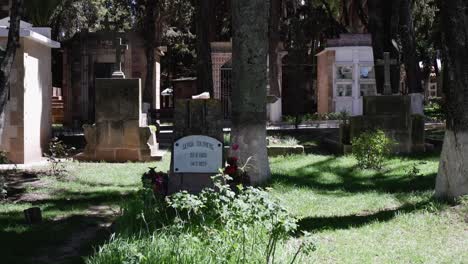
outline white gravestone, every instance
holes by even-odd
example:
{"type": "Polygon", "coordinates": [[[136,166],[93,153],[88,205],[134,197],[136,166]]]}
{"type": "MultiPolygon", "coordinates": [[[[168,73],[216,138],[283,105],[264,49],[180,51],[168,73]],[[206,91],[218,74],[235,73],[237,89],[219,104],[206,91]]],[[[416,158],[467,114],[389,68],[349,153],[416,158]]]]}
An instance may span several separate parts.
{"type": "Polygon", "coordinates": [[[222,166],[223,145],[221,142],[214,138],[206,136],[189,136],[180,139],[174,143],[174,173],[217,173],[222,166]]]}

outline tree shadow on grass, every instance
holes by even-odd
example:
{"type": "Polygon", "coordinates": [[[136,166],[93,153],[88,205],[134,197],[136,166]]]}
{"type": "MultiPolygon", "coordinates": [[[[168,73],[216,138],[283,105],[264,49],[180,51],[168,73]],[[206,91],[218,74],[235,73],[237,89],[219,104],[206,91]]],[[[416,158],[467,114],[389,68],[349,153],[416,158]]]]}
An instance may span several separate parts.
{"type": "Polygon", "coordinates": [[[110,234],[109,230],[101,225],[111,222],[114,215],[110,214],[90,214],[85,212],[92,206],[104,205],[109,206],[116,205],[129,198],[133,193],[123,194],[117,191],[107,192],[84,193],[65,191],[61,191],[55,199],[48,199],[32,202],[32,205],[41,207],[45,220],[40,224],[31,226],[26,224],[22,210],[11,211],[0,215],[0,249],[1,263],[83,263],[82,257],[93,253],[94,248],[105,242],[110,234]],[[61,218],[60,215],[68,212],[74,215],[61,218]]]}
{"type": "Polygon", "coordinates": [[[368,171],[365,173],[356,166],[347,166],[339,163],[335,157],[331,157],[324,160],[313,162],[304,166],[280,173],[273,173],[273,182],[281,185],[308,188],[320,191],[338,191],[350,193],[368,192],[375,191],[383,193],[408,193],[418,191],[424,191],[433,190],[435,183],[436,173],[413,177],[411,177],[402,169],[411,167],[408,165],[401,165],[391,170],[375,171],[368,171]],[[332,180],[326,178],[327,173],[333,174],[332,180]],[[392,173],[400,170],[399,174],[392,173]]]}
{"type": "MultiPolygon", "coordinates": [[[[38,225],[32,226],[25,231],[21,232],[4,230],[0,231],[0,239],[1,243],[0,252],[2,263],[32,263],[36,264],[65,263],[84,263],[82,256],[86,256],[92,254],[95,248],[103,244],[110,235],[110,231],[103,225],[110,220],[104,217],[86,216],[72,216],[56,221],[46,221],[38,225]]],[[[6,216],[1,215],[0,222],[6,216]]]]}
{"type": "Polygon", "coordinates": [[[391,220],[398,215],[423,210],[427,208],[436,201],[432,198],[414,204],[408,203],[396,208],[390,208],[375,212],[364,212],[360,214],[356,214],[343,216],[336,216],[324,217],[320,216],[314,217],[307,217],[298,221],[298,230],[297,235],[301,235],[300,233],[304,231],[310,232],[324,230],[333,230],[355,228],[370,224],[376,222],[385,222],[391,220]]]}

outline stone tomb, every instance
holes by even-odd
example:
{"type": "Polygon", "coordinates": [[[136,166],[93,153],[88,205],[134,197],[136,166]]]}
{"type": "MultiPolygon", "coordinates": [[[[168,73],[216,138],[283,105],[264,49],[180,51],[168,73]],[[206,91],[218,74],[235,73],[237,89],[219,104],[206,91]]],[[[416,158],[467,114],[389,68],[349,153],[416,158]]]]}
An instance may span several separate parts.
{"type": "Polygon", "coordinates": [[[173,193],[184,190],[193,193],[197,193],[208,187],[213,187],[213,183],[211,177],[217,174],[219,169],[223,167],[223,117],[221,101],[212,99],[206,100],[177,100],[175,105],[174,132],[174,141],[171,163],[171,169],[169,175],[169,193],[173,193]]]}
{"type": "Polygon", "coordinates": [[[151,129],[143,124],[144,118],[142,112],[142,92],[140,79],[96,79],[96,122],[93,126],[85,125],[84,129],[87,145],[84,152],[77,156],[77,159],[89,161],[123,162],[132,161],[132,162],[158,160],[162,157],[158,153],[158,145],[156,141],[155,131],[151,131],[151,129]]]}
{"type": "Polygon", "coordinates": [[[404,153],[423,152],[425,148],[424,116],[414,112],[412,109],[412,96],[398,96],[372,96],[364,97],[363,105],[364,115],[350,118],[350,139],[357,137],[364,131],[369,130],[381,129],[391,138],[397,143],[394,147],[394,152],[399,153],[404,153]]]}
{"type": "MultiPolygon", "coordinates": [[[[52,130],[51,100],[52,96],[52,49],[60,48],[60,43],[51,40],[51,28],[34,27],[27,22],[21,21],[20,26],[20,36],[19,43],[9,79],[10,85],[4,115],[0,115],[0,151],[7,152],[9,161],[18,164],[29,164],[43,161],[43,153],[47,152],[52,130]]],[[[7,44],[9,21],[8,17],[0,20],[0,47],[5,48],[7,44]]]]}

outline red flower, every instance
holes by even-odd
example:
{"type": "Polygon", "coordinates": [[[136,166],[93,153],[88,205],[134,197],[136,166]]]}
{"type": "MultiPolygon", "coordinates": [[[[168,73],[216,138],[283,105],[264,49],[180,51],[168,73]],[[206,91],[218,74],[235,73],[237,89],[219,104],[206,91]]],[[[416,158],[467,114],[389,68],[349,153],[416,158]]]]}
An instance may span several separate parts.
{"type": "Polygon", "coordinates": [[[239,149],[239,145],[237,144],[233,144],[232,146],[232,150],[236,151],[237,150],[239,149]]]}
{"type": "Polygon", "coordinates": [[[238,158],[236,157],[229,157],[227,161],[228,165],[237,167],[238,158]]]}
{"type": "Polygon", "coordinates": [[[238,166],[232,166],[230,165],[226,167],[224,173],[231,176],[237,173],[238,168],[236,167],[238,166]]]}

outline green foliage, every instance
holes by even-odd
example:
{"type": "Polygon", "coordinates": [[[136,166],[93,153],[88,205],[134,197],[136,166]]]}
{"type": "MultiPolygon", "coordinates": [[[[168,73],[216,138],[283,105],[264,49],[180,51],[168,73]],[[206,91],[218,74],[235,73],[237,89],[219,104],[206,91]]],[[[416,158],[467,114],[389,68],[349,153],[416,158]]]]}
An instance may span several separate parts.
{"type": "Polygon", "coordinates": [[[421,175],[421,171],[418,167],[416,163],[414,164],[409,168],[407,172],[407,176],[410,178],[415,178],[423,176],[421,175]]]}
{"type": "Polygon", "coordinates": [[[358,166],[363,169],[375,169],[379,170],[382,168],[384,160],[390,155],[391,149],[393,143],[391,139],[387,137],[383,131],[378,130],[376,131],[370,131],[362,133],[359,137],[352,139],[352,152],[358,161],[358,166]]]}
{"type": "Polygon", "coordinates": [[[413,5],[413,12],[415,32],[416,42],[416,50],[420,59],[426,67],[430,65],[434,66],[434,62],[436,55],[436,50],[439,49],[440,45],[437,41],[440,37],[440,33],[437,16],[439,10],[437,6],[436,0],[419,0],[417,1],[412,1],[413,5]]]}
{"type": "Polygon", "coordinates": [[[268,145],[285,146],[295,146],[299,145],[299,141],[295,138],[290,136],[283,137],[273,136],[268,136],[267,139],[268,145]]]}
{"type": "Polygon", "coordinates": [[[434,100],[430,100],[425,106],[424,110],[426,118],[430,121],[437,122],[441,122],[445,121],[446,116],[442,100],[436,99],[432,99],[434,100]]]}
{"type": "Polygon", "coordinates": [[[31,23],[35,26],[41,27],[45,27],[50,25],[50,19],[53,14],[55,10],[60,4],[61,0],[46,0],[48,1],[40,0],[24,0],[24,7],[25,11],[24,12],[25,20],[31,23]]]}
{"type": "Polygon", "coordinates": [[[3,199],[5,199],[7,195],[7,189],[5,175],[1,174],[0,175],[0,200],[3,199]]]}
{"type": "Polygon", "coordinates": [[[4,151],[0,151],[0,164],[9,164],[10,162],[10,161],[7,156],[8,153],[4,151]]]}
{"type": "Polygon", "coordinates": [[[48,153],[45,154],[50,165],[50,172],[51,176],[59,176],[66,172],[65,167],[64,161],[70,157],[72,152],[75,148],[70,148],[65,145],[62,141],[57,138],[53,138],[49,143],[49,148],[48,153]]]}
{"type": "MultiPolygon", "coordinates": [[[[207,188],[198,195],[194,195],[187,192],[177,193],[163,200],[153,196],[151,190],[140,191],[137,197],[127,202],[123,209],[124,214],[117,222],[120,235],[108,244],[102,247],[94,257],[88,259],[87,263],[93,264],[102,263],[257,263],[262,262],[271,263],[277,256],[277,249],[297,227],[295,219],[264,190],[251,187],[244,188],[240,185],[236,191],[225,183],[229,179],[225,176],[219,175],[214,178],[216,190],[207,188]]],[[[289,259],[288,263],[295,262],[300,254],[309,254],[316,249],[308,236],[293,255],[283,256],[289,259]]]]}
{"type": "MultiPolygon", "coordinates": [[[[349,114],[346,112],[331,112],[333,113],[318,114],[320,113],[308,114],[301,115],[297,118],[299,119],[299,123],[307,122],[332,120],[345,121],[349,120],[349,114]]],[[[292,116],[284,116],[283,119],[285,123],[291,124],[295,124],[296,120],[296,117],[292,116]]]]}

